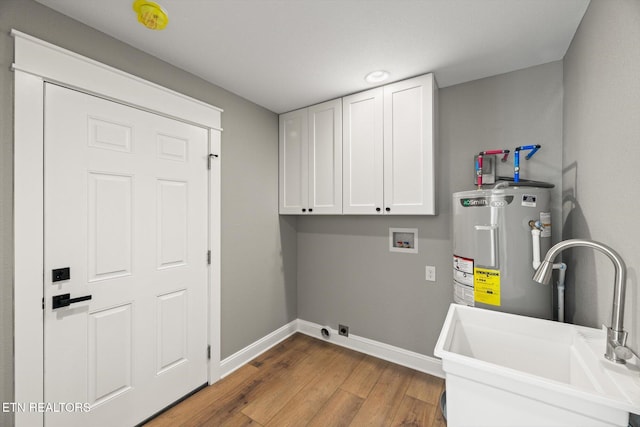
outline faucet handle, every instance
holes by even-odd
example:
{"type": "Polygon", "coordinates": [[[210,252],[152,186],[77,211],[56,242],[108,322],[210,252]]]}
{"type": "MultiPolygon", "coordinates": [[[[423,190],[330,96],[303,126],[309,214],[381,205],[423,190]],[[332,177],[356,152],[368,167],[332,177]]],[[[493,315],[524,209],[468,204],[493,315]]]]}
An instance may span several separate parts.
{"type": "Polygon", "coordinates": [[[634,355],[638,359],[638,355],[632,350],[628,347],[624,345],[621,345],[614,348],[614,352],[616,356],[622,359],[627,360],[631,359],[634,355]]]}
{"type": "Polygon", "coordinates": [[[613,352],[618,359],[628,360],[635,356],[636,358],[640,359],[636,353],[626,345],[628,334],[626,331],[622,331],[622,333],[616,335],[618,339],[614,340],[611,344],[613,348],[613,352]]]}
{"type": "Polygon", "coordinates": [[[617,331],[609,327],[602,325],[606,328],[607,336],[605,358],[615,363],[624,364],[626,359],[627,360],[632,357],[633,353],[626,345],[627,337],[628,335],[626,331],[617,331]]]}
{"type": "Polygon", "coordinates": [[[620,358],[625,360],[629,360],[631,357],[635,355],[633,351],[627,347],[625,346],[618,346],[614,348],[614,352],[616,356],[620,358]]]}

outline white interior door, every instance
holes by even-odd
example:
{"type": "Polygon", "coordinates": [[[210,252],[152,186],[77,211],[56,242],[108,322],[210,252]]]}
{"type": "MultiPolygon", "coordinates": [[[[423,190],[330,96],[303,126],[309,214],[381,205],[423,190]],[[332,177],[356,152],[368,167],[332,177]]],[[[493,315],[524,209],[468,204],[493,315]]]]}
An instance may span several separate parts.
{"type": "Polygon", "coordinates": [[[59,412],[45,412],[45,426],[124,426],[136,424],[207,381],[208,215],[208,131],[204,129],[48,83],[45,90],[45,161],[44,342],[44,401],[67,404],[59,412]],[[66,294],[72,299],[91,295],[91,299],[53,309],[53,298],[66,294]],[[68,412],[69,404],[89,403],[90,410],[68,412]],[[65,270],[54,272],[69,267],[69,279],[65,270]]]}

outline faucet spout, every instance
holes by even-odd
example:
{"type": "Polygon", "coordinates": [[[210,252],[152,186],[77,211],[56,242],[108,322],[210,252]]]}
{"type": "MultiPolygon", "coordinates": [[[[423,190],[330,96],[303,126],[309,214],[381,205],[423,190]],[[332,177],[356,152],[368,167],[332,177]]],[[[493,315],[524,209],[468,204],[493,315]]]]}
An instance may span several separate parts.
{"type": "Polygon", "coordinates": [[[548,284],[550,280],[553,261],[557,255],[566,249],[573,247],[587,247],[595,249],[603,253],[613,262],[615,271],[615,277],[611,325],[607,331],[607,345],[605,355],[607,359],[617,363],[625,363],[624,359],[618,356],[614,350],[618,347],[626,345],[627,334],[623,328],[624,309],[626,285],[626,267],[624,262],[618,253],[611,248],[601,243],[584,239],[570,239],[561,242],[550,248],[545,257],[533,276],[533,280],[539,283],[548,284]]]}

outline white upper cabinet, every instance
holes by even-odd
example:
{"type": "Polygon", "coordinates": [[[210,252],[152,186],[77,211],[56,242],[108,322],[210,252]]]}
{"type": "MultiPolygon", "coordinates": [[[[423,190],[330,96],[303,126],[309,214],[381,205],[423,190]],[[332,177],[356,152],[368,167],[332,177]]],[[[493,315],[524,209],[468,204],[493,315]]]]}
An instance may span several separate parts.
{"type": "Polygon", "coordinates": [[[343,152],[344,164],[343,193],[343,213],[348,214],[436,215],[434,159],[435,138],[434,116],[437,91],[432,73],[346,97],[343,100],[344,141],[343,152]]]}
{"type": "Polygon", "coordinates": [[[313,106],[308,108],[309,148],[309,212],[317,214],[342,214],[342,101],[337,99],[313,106]]]}
{"type": "Polygon", "coordinates": [[[436,214],[435,181],[435,131],[434,116],[437,91],[432,73],[415,78],[384,86],[384,205],[385,213],[396,214],[436,214]]]}
{"type": "Polygon", "coordinates": [[[308,205],[308,123],[307,108],[280,115],[279,122],[279,210],[281,214],[299,214],[306,210],[308,205]]]}
{"type": "Polygon", "coordinates": [[[437,88],[432,74],[427,74],[292,112],[280,115],[280,214],[295,214],[436,215],[435,177],[435,108],[437,97],[437,88]]]}
{"type": "Polygon", "coordinates": [[[383,108],[383,88],[376,88],[368,91],[359,93],[343,98],[343,214],[369,214],[382,213],[384,206],[384,191],[383,108]]]}
{"type": "Polygon", "coordinates": [[[279,210],[281,214],[342,214],[342,100],[337,99],[310,107],[280,115],[279,160],[279,210]]]}

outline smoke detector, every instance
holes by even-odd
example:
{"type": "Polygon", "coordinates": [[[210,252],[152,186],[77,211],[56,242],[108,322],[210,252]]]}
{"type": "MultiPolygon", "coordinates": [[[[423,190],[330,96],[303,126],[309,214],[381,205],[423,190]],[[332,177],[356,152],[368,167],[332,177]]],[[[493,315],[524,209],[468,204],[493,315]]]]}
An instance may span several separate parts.
{"type": "Polygon", "coordinates": [[[148,29],[157,30],[161,30],[165,28],[168,23],[168,16],[166,11],[161,6],[154,2],[146,0],[136,0],[133,4],[133,9],[137,15],[138,21],[148,29]]]}

